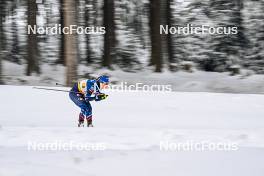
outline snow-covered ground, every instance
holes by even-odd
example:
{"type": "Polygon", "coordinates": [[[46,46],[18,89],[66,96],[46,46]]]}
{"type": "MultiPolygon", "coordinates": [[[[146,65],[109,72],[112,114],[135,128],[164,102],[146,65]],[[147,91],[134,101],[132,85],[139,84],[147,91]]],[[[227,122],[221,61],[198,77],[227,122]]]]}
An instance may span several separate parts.
{"type": "Polygon", "coordinates": [[[264,176],[264,95],[246,94],[236,94],[177,92],[110,92],[107,100],[99,102],[92,102],[95,128],[76,128],[79,109],[70,101],[67,93],[34,89],[29,86],[0,86],[0,176],[35,176],[60,175],[69,176],[108,175],[122,176],[149,175],[153,176],[168,175],[199,176],[264,176]],[[82,151],[75,149],[67,151],[59,150],[35,151],[29,148],[30,143],[44,144],[57,142],[61,143],[96,144],[104,144],[104,150],[82,151]],[[236,145],[237,150],[207,150],[203,151],[195,150],[173,150],[167,151],[161,148],[160,143],[166,141],[173,144],[200,143],[205,142],[213,144],[222,143],[236,145]]]}
{"type": "MultiPolygon", "coordinates": [[[[96,77],[102,74],[106,74],[110,75],[112,81],[119,85],[122,82],[127,82],[129,85],[138,83],[142,83],[148,85],[153,85],[157,84],[162,85],[171,85],[172,91],[197,92],[208,92],[231,93],[249,93],[264,94],[264,75],[255,75],[252,71],[242,70],[240,75],[232,76],[228,73],[205,72],[203,71],[195,70],[191,73],[183,71],[180,71],[173,73],[166,70],[162,73],[155,73],[149,68],[133,73],[131,72],[125,72],[118,69],[112,71],[105,69],[95,69],[90,66],[88,67],[84,65],[79,65],[78,70],[78,74],[80,78],[87,78],[87,75],[96,77]]],[[[41,75],[25,76],[26,64],[18,65],[7,61],[3,61],[3,69],[4,83],[10,85],[31,85],[54,86],[56,82],[63,83],[65,82],[65,67],[58,65],[41,64],[41,75]]]]}

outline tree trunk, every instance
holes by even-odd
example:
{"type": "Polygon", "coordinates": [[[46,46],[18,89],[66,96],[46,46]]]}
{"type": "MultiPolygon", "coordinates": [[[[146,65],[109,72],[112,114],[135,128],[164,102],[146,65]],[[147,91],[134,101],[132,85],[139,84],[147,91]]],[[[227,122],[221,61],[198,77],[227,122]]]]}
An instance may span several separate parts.
{"type": "MultiPolygon", "coordinates": [[[[85,35],[86,39],[86,60],[89,65],[92,61],[91,55],[90,42],[90,35],[88,34],[85,35]]],[[[86,7],[88,6],[90,2],[87,0],[85,2],[86,6],[85,11],[85,18],[84,16],[85,20],[85,25],[86,27],[89,26],[89,15],[90,17],[89,13],[89,9],[86,7]]]]}
{"type": "Polygon", "coordinates": [[[161,72],[162,70],[162,61],[161,42],[161,36],[159,31],[161,22],[161,16],[160,7],[161,5],[160,0],[150,0],[150,29],[151,47],[151,54],[150,65],[155,65],[155,72],[161,72]]]}
{"type": "MultiPolygon", "coordinates": [[[[72,86],[73,83],[76,82],[77,78],[77,40],[76,35],[78,34],[65,34],[64,45],[65,56],[66,66],[66,85],[68,86],[72,86]]],[[[75,25],[75,1],[73,0],[64,0],[64,7],[63,5],[64,11],[64,23],[65,27],[69,27],[71,25],[75,25]]]]}
{"type": "MultiPolygon", "coordinates": [[[[174,57],[173,42],[172,35],[169,33],[168,32],[167,38],[168,60],[170,66],[169,67],[170,70],[172,70],[171,65],[174,61],[174,57]]],[[[166,7],[167,16],[166,14],[167,20],[167,24],[169,28],[172,26],[172,16],[171,3],[174,1],[172,0],[166,0],[167,8],[166,7]]]]}
{"type": "Polygon", "coordinates": [[[20,50],[18,38],[17,23],[15,22],[17,22],[15,18],[13,17],[16,15],[15,11],[17,7],[17,1],[13,1],[15,2],[12,2],[12,5],[11,10],[13,18],[12,19],[12,25],[11,29],[12,35],[12,40],[11,51],[9,56],[11,61],[17,63],[17,64],[21,64],[21,61],[19,60],[20,54],[20,50]]]}
{"type": "MultiPolygon", "coordinates": [[[[60,51],[58,60],[56,62],[57,64],[61,64],[65,66],[65,57],[64,44],[65,36],[62,32],[60,35],[60,51]]],[[[63,1],[65,0],[60,0],[60,22],[62,29],[64,26],[64,9],[63,5],[64,3],[63,1]]]]}
{"type": "Polygon", "coordinates": [[[106,32],[104,36],[104,50],[102,66],[106,67],[111,68],[111,63],[114,56],[115,42],[115,33],[114,14],[114,0],[104,0],[104,9],[103,7],[104,13],[104,25],[106,32]]]}
{"type": "MultiPolygon", "coordinates": [[[[161,57],[163,58],[163,62],[165,63],[168,62],[168,35],[163,34],[162,36],[160,33],[161,37],[161,57]]],[[[161,1],[160,6],[160,19],[161,17],[160,25],[164,25],[162,26],[168,25],[167,10],[167,4],[169,0],[159,0],[161,1]]]]}
{"type": "MultiPolygon", "coordinates": [[[[4,44],[3,39],[3,20],[4,14],[3,16],[4,11],[2,10],[0,12],[0,84],[3,84],[2,71],[2,60],[3,54],[2,54],[4,46],[3,48],[3,42],[4,44]]],[[[3,3],[4,2],[0,2],[0,8],[3,9],[4,8],[3,3]]]]}
{"type": "MultiPolygon", "coordinates": [[[[162,53],[162,58],[165,63],[166,60],[166,65],[168,65],[169,69],[172,70],[171,65],[172,62],[173,64],[173,51],[172,36],[169,32],[168,34],[165,34],[161,35],[162,45],[161,49],[162,53]]],[[[172,24],[171,23],[172,18],[171,9],[170,5],[172,0],[161,0],[161,8],[160,6],[161,12],[161,23],[163,26],[167,26],[166,25],[170,28],[172,24]]]]}
{"type": "MultiPolygon", "coordinates": [[[[27,43],[28,41],[27,48],[28,46],[27,53],[27,59],[28,63],[27,68],[26,75],[29,76],[33,73],[32,72],[40,73],[39,64],[38,66],[37,49],[37,34],[30,33],[29,35],[28,33],[28,38],[27,43]]],[[[28,21],[28,25],[30,25],[33,27],[35,24],[36,26],[36,21],[37,7],[36,0],[28,0],[28,21]]]]}

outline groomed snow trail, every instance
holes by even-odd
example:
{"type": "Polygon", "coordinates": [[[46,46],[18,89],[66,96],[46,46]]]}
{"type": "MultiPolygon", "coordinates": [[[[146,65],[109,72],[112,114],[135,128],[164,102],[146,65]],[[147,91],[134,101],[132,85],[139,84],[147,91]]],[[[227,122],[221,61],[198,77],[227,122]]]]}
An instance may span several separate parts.
{"type": "Polygon", "coordinates": [[[79,109],[70,100],[67,93],[33,89],[28,86],[0,86],[0,172],[0,176],[34,176],[61,175],[68,176],[107,175],[124,176],[146,175],[157,176],[161,175],[208,176],[249,176],[263,176],[264,169],[264,95],[242,94],[199,93],[175,92],[109,92],[109,98],[105,101],[92,103],[95,128],[76,128],[79,109]],[[238,150],[234,151],[162,151],[159,144],[163,141],[168,141],[173,143],[200,142],[206,141],[213,143],[238,143],[238,150]],[[53,143],[51,142],[83,144],[98,144],[102,142],[105,146],[105,150],[90,151],[70,150],[51,150],[45,151],[29,149],[29,144],[36,143],[53,143]]]}

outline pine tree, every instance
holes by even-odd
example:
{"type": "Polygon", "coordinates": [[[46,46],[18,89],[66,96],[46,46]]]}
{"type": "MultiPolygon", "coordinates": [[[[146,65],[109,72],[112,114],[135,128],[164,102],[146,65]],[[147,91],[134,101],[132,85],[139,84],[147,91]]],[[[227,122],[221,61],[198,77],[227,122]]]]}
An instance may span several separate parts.
{"type": "Polygon", "coordinates": [[[0,3],[0,10],[1,8],[0,15],[0,84],[3,84],[2,71],[2,64],[3,52],[4,48],[3,43],[4,45],[4,40],[3,35],[4,37],[3,30],[3,26],[4,18],[5,14],[4,13],[5,11],[3,10],[4,8],[5,3],[2,0],[0,3]]]}
{"type": "MultiPolygon", "coordinates": [[[[64,33],[61,33],[60,36],[59,51],[59,57],[57,61],[56,62],[57,64],[61,64],[65,66],[65,56],[64,45],[65,37],[64,33]]],[[[64,26],[64,9],[63,5],[64,3],[63,1],[65,0],[61,0],[59,1],[60,5],[60,21],[59,19],[62,29],[64,26]]]]}
{"type": "MultiPolygon", "coordinates": [[[[172,71],[175,71],[173,67],[173,65],[176,61],[175,62],[174,54],[173,39],[171,34],[169,33],[167,37],[167,48],[169,49],[167,49],[169,65],[169,69],[172,71]]],[[[166,18],[167,24],[169,28],[172,27],[172,9],[171,7],[173,0],[166,0],[166,18]]]]}
{"type": "Polygon", "coordinates": [[[205,67],[206,71],[227,71],[231,65],[235,64],[239,64],[243,58],[244,54],[243,52],[246,47],[247,40],[244,34],[243,20],[241,11],[243,7],[243,0],[236,0],[232,1],[226,0],[220,0],[216,1],[212,0],[210,1],[211,13],[211,18],[214,22],[216,26],[231,27],[237,27],[239,33],[235,35],[225,35],[221,34],[213,36],[211,42],[211,46],[215,52],[210,53],[209,58],[207,62],[207,66],[205,67]]]}
{"type": "MultiPolygon", "coordinates": [[[[67,34],[66,36],[65,34],[64,44],[65,58],[67,71],[66,72],[66,85],[68,86],[72,86],[73,83],[76,82],[77,78],[77,39],[76,34],[67,34]]],[[[75,23],[75,10],[76,12],[75,5],[75,1],[69,0],[64,0],[64,25],[69,27],[70,25],[74,25],[75,23]]]]}
{"type": "MultiPolygon", "coordinates": [[[[85,36],[86,40],[86,62],[89,64],[93,62],[93,61],[90,45],[90,35],[86,34],[85,36]]],[[[84,23],[86,27],[88,27],[90,23],[89,22],[90,17],[91,19],[90,12],[91,8],[90,10],[88,7],[90,4],[89,0],[85,0],[85,8],[84,17],[85,23],[84,23]]]]}
{"type": "Polygon", "coordinates": [[[162,54],[161,47],[162,47],[160,31],[159,32],[161,21],[161,13],[160,9],[161,5],[161,1],[159,0],[150,0],[150,29],[151,47],[151,54],[150,65],[154,65],[155,67],[155,72],[161,72],[162,70],[162,54]]]}
{"type": "Polygon", "coordinates": [[[244,61],[243,62],[243,66],[252,70],[260,74],[264,74],[264,10],[263,12],[264,6],[264,0],[254,1],[256,0],[251,0],[245,3],[245,7],[244,14],[245,12],[246,30],[246,35],[250,42],[250,45],[246,51],[246,56],[244,61]]]}
{"type": "Polygon", "coordinates": [[[141,22],[137,15],[141,13],[137,8],[140,2],[134,0],[130,1],[126,0],[117,0],[116,3],[115,15],[116,31],[117,42],[116,49],[116,57],[114,63],[119,66],[122,70],[127,71],[135,71],[141,67],[139,60],[141,56],[140,53],[144,48],[144,40],[141,36],[143,31],[141,22]]]}
{"type": "MultiPolygon", "coordinates": [[[[40,74],[40,70],[39,65],[37,49],[37,35],[32,33],[31,32],[28,36],[27,61],[28,61],[27,66],[26,75],[29,76],[33,73],[31,72],[35,72],[39,74],[40,74]]],[[[37,7],[36,0],[28,0],[28,25],[34,26],[36,23],[37,7]]]]}
{"type": "Polygon", "coordinates": [[[104,14],[104,25],[106,33],[104,35],[104,51],[102,65],[104,67],[111,68],[112,61],[115,57],[115,49],[116,43],[115,34],[115,30],[114,11],[114,0],[104,0],[104,8],[103,6],[104,14]]]}
{"type": "MultiPolygon", "coordinates": [[[[166,63],[171,71],[175,71],[172,66],[174,63],[174,49],[172,43],[173,45],[172,34],[170,33],[166,34],[161,35],[162,45],[162,54],[163,62],[166,63]]],[[[161,25],[164,26],[168,26],[168,28],[172,27],[172,14],[171,3],[174,1],[170,0],[161,0],[161,25]]]]}
{"type": "MultiPolygon", "coordinates": [[[[190,59],[190,54],[193,50],[190,49],[191,46],[188,43],[190,35],[176,34],[178,33],[171,35],[171,44],[173,49],[171,55],[173,55],[173,59],[169,59],[172,61],[170,61],[171,65],[174,65],[175,69],[179,69],[179,63],[182,61],[189,61],[190,59]]],[[[171,26],[178,28],[176,27],[182,27],[187,25],[190,21],[189,12],[189,8],[182,2],[171,2],[170,9],[171,7],[171,14],[170,21],[168,25],[171,26]]]]}
{"type": "MultiPolygon", "coordinates": [[[[198,65],[198,67],[204,69],[204,65],[208,64],[207,63],[208,55],[209,54],[213,52],[211,48],[210,49],[210,44],[209,40],[211,36],[209,36],[211,35],[207,33],[205,34],[195,34],[187,35],[185,38],[185,44],[186,48],[191,48],[191,52],[185,54],[186,56],[185,60],[190,61],[198,65]]],[[[209,21],[210,21],[207,16],[206,11],[208,7],[208,1],[204,0],[195,0],[187,6],[187,10],[184,14],[188,15],[187,16],[186,24],[190,24],[194,26],[195,27],[200,27],[203,25],[208,25],[209,21]]]]}

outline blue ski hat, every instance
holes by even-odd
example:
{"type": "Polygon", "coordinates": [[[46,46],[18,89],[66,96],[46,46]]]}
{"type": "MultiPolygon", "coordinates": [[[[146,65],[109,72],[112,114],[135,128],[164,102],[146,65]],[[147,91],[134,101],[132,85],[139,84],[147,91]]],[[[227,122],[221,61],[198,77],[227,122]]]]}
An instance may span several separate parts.
{"type": "Polygon", "coordinates": [[[109,76],[103,75],[101,76],[99,76],[96,80],[100,83],[109,83],[109,76]]]}

